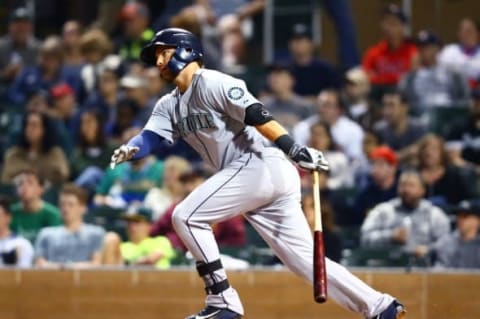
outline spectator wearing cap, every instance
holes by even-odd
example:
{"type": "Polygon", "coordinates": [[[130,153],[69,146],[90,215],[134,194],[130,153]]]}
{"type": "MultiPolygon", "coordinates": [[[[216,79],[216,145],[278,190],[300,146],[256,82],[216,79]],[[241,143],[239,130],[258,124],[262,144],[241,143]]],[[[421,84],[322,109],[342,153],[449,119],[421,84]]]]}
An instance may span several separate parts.
{"type": "Polygon", "coordinates": [[[125,92],[125,96],[135,102],[137,106],[137,113],[135,117],[136,125],[143,127],[146,123],[152,113],[156,103],[156,99],[150,97],[148,87],[148,82],[145,76],[141,74],[127,74],[121,79],[120,83],[121,87],[125,92]]]}
{"type": "Polygon", "coordinates": [[[50,94],[52,105],[50,112],[48,112],[51,117],[58,120],[65,130],[70,136],[73,141],[78,133],[80,117],[80,111],[73,88],[66,83],[59,83],[50,89],[50,94]]]}
{"type": "Polygon", "coordinates": [[[441,268],[460,268],[464,269],[471,268],[480,269],[480,204],[478,200],[467,200],[461,202],[455,207],[454,212],[456,215],[456,229],[451,233],[441,238],[435,247],[436,259],[435,266],[441,268]]]}
{"type": "Polygon", "coordinates": [[[116,51],[124,60],[131,62],[138,62],[140,57],[140,50],[154,37],[154,31],[149,28],[150,14],[148,7],[144,4],[140,2],[127,2],[121,10],[121,17],[123,24],[123,34],[125,35],[117,40],[116,51]]]}
{"type": "Polygon", "coordinates": [[[380,109],[370,101],[369,96],[371,90],[371,86],[366,72],[360,67],[356,67],[348,70],[345,74],[345,84],[342,91],[343,98],[345,99],[345,104],[347,108],[347,113],[349,117],[360,125],[366,130],[371,130],[375,122],[376,122],[380,119],[381,115],[380,109]]]}
{"type": "Polygon", "coordinates": [[[464,75],[437,63],[438,54],[442,46],[441,41],[436,34],[426,30],[418,32],[416,41],[419,51],[419,68],[409,72],[404,76],[399,84],[399,90],[403,92],[409,101],[411,108],[411,112],[418,115],[423,114],[428,115],[428,111],[440,107],[463,106],[468,105],[470,91],[468,83],[464,75]]]}
{"type": "Polygon", "coordinates": [[[291,131],[298,122],[305,119],[313,114],[314,110],[314,105],[311,101],[296,94],[293,90],[295,84],[295,80],[289,67],[284,64],[277,63],[267,67],[268,72],[267,81],[270,94],[265,97],[262,102],[269,111],[287,130],[291,131]]]}
{"type": "Polygon", "coordinates": [[[168,269],[172,260],[176,254],[168,238],[164,236],[149,237],[152,220],[152,215],[150,210],[142,207],[131,207],[121,218],[127,222],[127,233],[128,241],[122,242],[118,234],[111,232],[106,235],[104,247],[102,253],[102,261],[104,265],[150,266],[159,269],[168,269]]]}
{"type": "Polygon", "coordinates": [[[36,64],[40,43],[33,35],[33,28],[32,17],[30,13],[26,8],[21,7],[16,9],[10,14],[8,26],[8,34],[0,38],[0,81],[4,83],[9,84],[19,73],[24,67],[32,67],[36,64]]]}
{"type": "Polygon", "coordinates": [[[383,142],[397,152],[400,162],[407,162],[415,155],[416,149],[416,144],[427,132],[427,128],[424,122],[409,116],[409,102],[404,93],[397,90],[386,91],[382,98],[383,108],[382,120],[378,121],[374,126],[374,131],[379,135],[383,142]]]}
{"type": "Polygon", "coordinates": [[[378,43],[367,50],[363,58],[362,65],[369,77],[370,83],[378,87],[385,86],[395,86],[399,81],[402,75],[412,69],[417,53],[417,49],[414,43],[409,42],[405,36],[406,32],[407,18],[405,14],[398,5],[390,4],[385,7],[382,14],[380,25],[384,38],[378,43]]]}
{"type": "Polygon", "coordinates": [[[470,109],[469,116],[459,122],[455,123],[450,131],[447,135],[447,143],[446,145],[450,160],[453,164],[464,167],[473,166],[477,172],[480,172],[480,89],[476,89],[471,93],[470,109]]]}
{"type": "Polygon", "coordinates": [[[296,94],[314,99],[322,90],[329,88],[340,88],[340,76],[333,66],[329,63],[315,57],[314,53],[315,49],[310,29],[304,24],[297,24],[293,26],[291,37],[289,41],[289,49],[291,57],[291,68],[295,81],[294,90],[296,94]]]}
{"type": "Polygon", "coordinates": [[[33,244],[38,234],[42,228],[50,226],[56,226],[61,224],[60,212],[56,206],[43,200],[41,196],[45,193],[46,181],[37,171],[30,169],[25,169],[15,176],[14,183],[19,201],[11,205],[12,217],[10,228],[16,234],[24,237],[33,244]]]}
{"type": "MultiPolygon", "coordinates": [[[[181,175],[180,178],[183,188],[183,197],[169,207],[165,212],[162,217],[153,224],[150,234],[152,236],[164,235],[169,239],[175,249],[181,252],[186,252],[187,250],[180,238],[173,227],[172,220],[172,216],[175,209],[179,202],[194,190],[199,185],[203,183],[211,174],[208,170],[200,166],[192,167],[192,170],[181,175]]],[[[212,227],[215,238],[218,243],[220,248],[225,247],[243,247],[246,243],[246,231],[243,216],[237,216],[235,217],[213,225],[212,227]]]]}
{"type": "Polygon", "coordinates": [[[369,209],[370,209],[379,203],[390,200],[396,196],[398,177],[398,161],[397,156],[393,150],[386,146],[379,146],[370,151],[370,168],[369,177],[366,184],[359,192],[354,202],[352,216],[352,222],[356,224],[362,222],[369,209]]]}
{"type": "Polygon", "coordinates": [[[104,229],[98,226],[87,224],[83,222],[83,217],[87,212],[87,206],[88,196],[85,190],[72,184],[65,184],[60,191],[59,204],[63,221],[63,225],[59,226],[42,228],[36,240],[35,245],[36,266],[44,268],[77,267],[84,268],[100,265],[101,261],[101,251],[105,234],[104,229]]]}
{"type": "Polygon", "coordinates": [[[63,50],[60,38],[56,36],[50,36],[44,40],[40,48],[38,59],[38,64],[32,67],[23,69],[14,80],[9,90],[9,95],[10,101],[21,106],[27,101],[28,97],[40,91],[49,92],[51,88],[60,83],[67,83],[73,88],[77,96],[81,97],[82,91],[82,87],[78,70],[73,69],[65,66],[63,59],[63,50]]]}
{"type": "Polygon", "coordinates": [[[297,143],[304,145],[308,143],[311,125],[322,121],[328,124],[331,130],[333,141],[341,152],[345,153],[350,160],[361,160],[363,156],[362,148],[363,130],[358,124],[347,117],[344,113],[344,108],[339,91],[332,89],[326,89],[319,93],[316,101],[317,107],[316,114],[311,116],[303,121],[299,122],[293,129],[293,136],[297,143]]]}
{"type": "Polygon", "coordinates": [[[427,257],[428,254],[433,251],[438,240],[450,232],[450,222],[448,216],[440,209],[427,200],[422,198],[425,194],[425,189],[421,177],[416,170],[407,170],[402,173],[399,180],[398,193],[398,197],[388,201],[379,204],[372,209],[367,216],[361,228],[361,243],[364,247],[387,248],[401,248],[406,252],[420,258],[427,257]]]}
{"type": "Polygon", "coordinates": [[[438,62],[439,64],[462,74],[468,79],[471,88],[474,88],[478,83],[480,76],[480,29],[478,23],[470,18],[465,18],[460,21],[457,35],[458,37],[458,43],[453,43],[445,46],[439,55],[438,62]]]}
{"type": "Polygon", "coordinates": [[[17,267],[26,268],[31,267],[33,259],[33,248],[31,243],[25,238],[12,232],[9,227],[12,219],[12,214],[9,201],[0,198],[0,269],[6,267],[17,267]]]}
{"type": "Polygon", "coordinates": [[[27,168],[35,169],[41,172],[45,179],[52,183],[57,185],[66,181],[69,176],[69,168],[67,159],[65,154],[58,143],[58,132],[52,120],[46,114],[32,111],[25,114],[22,120],[22,125],[18,142],[6,151],[2,173],[2,181],[7,183],[12,182],[14,177],[27,168]]]}

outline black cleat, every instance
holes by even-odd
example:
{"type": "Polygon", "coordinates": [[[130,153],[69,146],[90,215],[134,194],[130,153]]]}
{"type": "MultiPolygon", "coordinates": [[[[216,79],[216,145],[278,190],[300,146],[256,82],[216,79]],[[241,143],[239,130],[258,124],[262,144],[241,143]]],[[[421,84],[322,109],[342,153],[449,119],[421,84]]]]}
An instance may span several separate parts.
{"type": "Polygon", "coordinates": [[[206,308],[201,311],[196,315],[192,315],[187,317],[186,319],[241,319],[241,315],[228,309],[224,308],[218,308],[210,306],[207,306],[206,308]]]}
{"type": "Polygon", "coordinates": [[[406,310],[404,306],[400,303],[395,300],[383,311],[383,312],[376,316],[371,319],[402,319],[406,318],[406,310]]]}

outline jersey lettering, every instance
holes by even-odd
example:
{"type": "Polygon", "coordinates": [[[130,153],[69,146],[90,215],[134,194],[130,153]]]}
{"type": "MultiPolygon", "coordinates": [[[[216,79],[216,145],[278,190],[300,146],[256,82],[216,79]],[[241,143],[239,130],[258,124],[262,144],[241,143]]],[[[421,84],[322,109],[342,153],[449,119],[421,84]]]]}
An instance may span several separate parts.
{"type": "Polygon", "coordinates": [[[218,128],[211,113],[194,113],[187,116],[183,118],[178,122],[174,124],[179,137],[184,137],[193,132],[203,129],[216,129],[218,128]]]}

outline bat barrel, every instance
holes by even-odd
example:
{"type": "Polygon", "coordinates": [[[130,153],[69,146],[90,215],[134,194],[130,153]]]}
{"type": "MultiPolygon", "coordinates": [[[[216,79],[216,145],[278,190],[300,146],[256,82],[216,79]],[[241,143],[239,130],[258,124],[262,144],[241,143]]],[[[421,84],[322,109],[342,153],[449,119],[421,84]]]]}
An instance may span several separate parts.
{"type": "Polygon", "coordinates": [[[319,231],[315,231],[314,234],[314,290],[314,298],[316,302],[321,303],[325,302],[327,299],[327,284],[326,273],[325,256],[323,238],[323,234],[319,231]]]}

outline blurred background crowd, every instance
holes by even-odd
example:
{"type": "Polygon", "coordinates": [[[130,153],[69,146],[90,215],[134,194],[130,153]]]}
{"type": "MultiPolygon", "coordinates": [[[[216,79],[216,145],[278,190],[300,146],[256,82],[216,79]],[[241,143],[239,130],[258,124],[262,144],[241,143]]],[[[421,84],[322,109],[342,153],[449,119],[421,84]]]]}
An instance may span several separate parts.
{"type": "MultiPolygon", "coordinates": [[[[226,1],[212,0],[133,1],[127,0],[67,1],[37,1],[6,1],[0,8],[0,17],[5,20],[0,41],[0,266],[75,267],[142,265],[163,269],[190,263],[185,247],[175,233],[170,220],[176,204],[213,173],[186,143],[164,144],[158,152],[144,159],[108,168],[111,152],[142,129],[158,99],[173,87],[160,79],[158,70],[139,62],[140,49],[152,38],[156,30],[170,26],[188,29],[203,39],[205,65],[245,80],[248,86],[299,143],[324,151],[332,170],[321,174],[321,194],[327,256],[348,266],[389,267],[480,268],[480,195],[480,24],[467,16],[456,21],[456,39],[446,43],[442,34],[430,29],[412,30],[408,2],[382,3],[379,12],[371,12],[370,28],[377,28],[381,36],[364,50],[358,48],[354,15],[349,0],[304,1],[308,13],[294,20],[295,9],[289,1],[245,0],[226,1]],[[325,11],[335,26],[338,54],[333,61],[319,55],[321,32],[316,9],[325,11]],[[273,28],[269,20],[276,9],[285,18],[273,28]]],[[[241,215],[233,219],[213,226],[227,268],[244,268],[253,265],[275,265],[281,263],[241,215]]],[[[302,180],[302,203],[307,220],[312,221],[313,203],[310,175],[299,170],[302,180]]]]}

